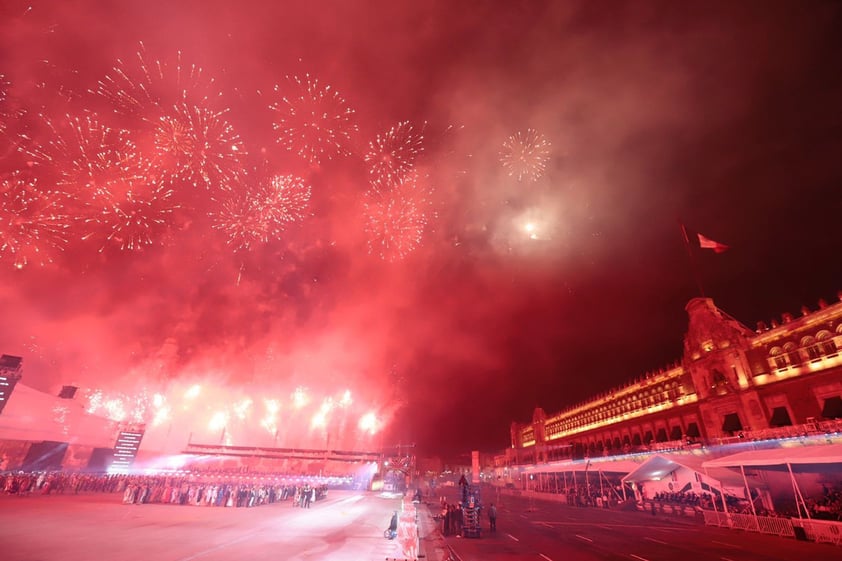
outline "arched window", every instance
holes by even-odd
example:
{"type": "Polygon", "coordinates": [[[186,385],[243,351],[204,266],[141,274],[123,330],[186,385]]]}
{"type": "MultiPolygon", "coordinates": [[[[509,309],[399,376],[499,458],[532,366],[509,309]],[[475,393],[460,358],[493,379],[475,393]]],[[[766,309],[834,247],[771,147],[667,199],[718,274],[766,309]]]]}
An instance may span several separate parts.
{"type": "Polygon", "coordinates": [[[816,338],[821,354],[826,355],[831,355],[836,354],[838,350],[830,332],[826,330],[818,332],[816,338]]]}
{"type": "Polygon", "coordinates": [[[821,355],[815,338],[811,336],[806,336],[801,339],[801,346],[807,354],[809,360],[819,359],[821,355]]]}
{"type": "Polygon", "coordinates": [[[791,342],[789,342],[784,345],[783,350],[786,354],[788,361],[791,365],[798,365],[802,363],[802,358],[800,354],[796,345],[791,342]]]}
{"type": "Polygon", "coordinates": [[[783,369],[787,367],[787,362],[785,357],[783,354],[783,350],[779,347],[773,347],[770,351],[770,356],[774,364],[777,369],[783,369]]]}
{"type": "Polygon", "coordinates": [[[724,395],[730,391],[730,385],[724,373],[718,369],[713,369],[711,379],[711,389],[718,395],[724,395]]]}

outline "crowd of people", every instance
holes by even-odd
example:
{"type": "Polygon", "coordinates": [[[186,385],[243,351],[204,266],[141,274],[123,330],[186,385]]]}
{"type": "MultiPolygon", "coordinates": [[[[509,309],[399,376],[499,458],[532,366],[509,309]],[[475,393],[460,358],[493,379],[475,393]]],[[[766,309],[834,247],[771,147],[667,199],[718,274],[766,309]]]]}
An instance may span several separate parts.
{"type": "Polygon", "coordinates": [[[18,472],[0,473],[0,488],[5,494],[23,496],[35,494],[60,494],[101,493],[122,494],[122,502],[126,504],[170,504],[199,506],[250,507],[279,502],[290,501],[293,507],[310,508],[311,504],[327,496],[329,484],[324,478],[313,476],[295,478],[288,474],[254,475],[239,473],[190,473],[149,475],[72,473],[58,472],[18,472]]]}
{"type": "Polygon", "coordinates": [[[709,493],[704,493],[700,495],[691,491],[689,492],[659,492],[654,495],[653,500],[662,503],[685,506],[698,507],[702,508],[713,509],[712,502],[712,497],[709,493]]]}
{"type": "Polygon", "coordinates": [[[440,529],[443,536],[462,536],[463,515],[463,511],[461,503],[447,503],[443,496],[440,502],[440,529]]]}
{"type": "Polygon", "coordinates": [[[807,506],[810,508],[814,518],[820,519],[842,521],[842,483],[838,483],[831,487],[824,485],[822,496],[811,503],[808,499],[807,506]]]}

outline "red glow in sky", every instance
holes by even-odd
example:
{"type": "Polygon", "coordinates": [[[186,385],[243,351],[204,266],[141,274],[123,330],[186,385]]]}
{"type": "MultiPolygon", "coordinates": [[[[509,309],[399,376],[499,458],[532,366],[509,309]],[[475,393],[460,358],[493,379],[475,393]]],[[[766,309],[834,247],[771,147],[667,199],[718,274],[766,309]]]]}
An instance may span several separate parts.
{"type": "Polygon", "coordinates": [[[522,1],[504,3],[404,2],[125,2],[9,0],[0,9],[0,306],[0,352],[24,357],[25,383],[52,392],[65,383],[125,395],[167,396],[161,422],[179,418],[184,392],[197,383],[206,389],[201,424],[226,438],[256,438],[282,426],[296,388],[308,388],[313,401],[301,410],[299,438],[316,438],[311,421],[329,397],[348,443],[383,422],[382,443],[416,441],[429,452],[505,447],[511,420],[527,420],[536,405],[553,411],[680,358],[685,302],[697,294],[682,245],[679,220],[732,248],[701,263],[707,292],[719,306],[749,325],[831,296],[842,287],[838,232],[842,106],[840,6],[834,3],[707,2],[703,4],[522,1]],[[424,186],[421,199],[395,188],[411,178],[424,186]],[[27,208],[10,189],[27,185],[27,208]],[[354,398],[345,410],[340,406],[346,389],[354,398]],[[26,247],[24,263],[13,247],[26,247]]]}

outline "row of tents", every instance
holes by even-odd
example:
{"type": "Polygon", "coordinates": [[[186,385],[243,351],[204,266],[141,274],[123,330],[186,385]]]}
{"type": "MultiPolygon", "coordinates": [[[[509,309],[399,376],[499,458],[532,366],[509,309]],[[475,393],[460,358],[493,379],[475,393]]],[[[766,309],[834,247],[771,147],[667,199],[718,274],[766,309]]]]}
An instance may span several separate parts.
{"type": "Polygon", "coordinates": [[[639,500],[652,497],[657,492],[680,492],[689,490],[708,493],[714,497],[714,507],[726,511],[725,496],[742,496],[754,513],[756,500],[761,497],[767,509],[775,511],[773,503],[783,500],[795,502],[798,514],[810,517],[806,497],[813,496],[825,486],[842,483],[842,443],[828,443],[824,440],[792,439],[790,440],[740,444],[714,449],[702,448],[650,455],[633,455],[618,457],[605,457],[530,466],[523,471],[529,476],[571,473],[574,482],[578,473],[581,481],[590,474],[610,475],[615,480],[619,477],[624,495],[628,487],[633,490],[639,500]]]}

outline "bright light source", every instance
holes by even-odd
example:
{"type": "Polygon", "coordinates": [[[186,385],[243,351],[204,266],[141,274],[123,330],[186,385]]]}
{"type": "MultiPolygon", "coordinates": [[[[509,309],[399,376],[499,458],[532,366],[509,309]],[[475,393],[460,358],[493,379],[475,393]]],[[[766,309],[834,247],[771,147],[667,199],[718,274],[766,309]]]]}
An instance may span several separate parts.
{"type": "Polygon", "coordinates": [[[306,392],[306,388],[300,386],[295,389],[292,395],[292,399],[293,405],[296,409],[301,409],[309,402],[309,398],[306,392]]]}
{"type": "Polygon", "coordinates": [[[313,415],[311,422],[311,426],[315,428],[322,428],[326,426],[327,422],[326,415],[324,411],[320,411],[313,415]]]}
{"type": "Polygon", "coordinates": [[[220,430],[226,427],[228,422],[228,412],[220,411],[215,413],[211,418],[208,425],[211,430],[220,430]]]}
{"type": "Polygon", "coordinates": [[[246,418],[248,411],[252,404],[252,400],[250,398],[246,398],[241,401],[235,404],[233,408],[236,416],[241,420],[243,420],[246,418]]]}
{"type": "Polygon", "coordinates": [[[358,424],[359,428],[363,431],[372,434],[376,433],[380,427],[380,423],[376,416],[372,411],[363,415],[358,424]]]}
{"type": "Polygon", "coordinates": [[[189,388],[185,393],[185,399],[194,399],[200,394],[201,390],[201,385],[195,384],[189,388]]]}

